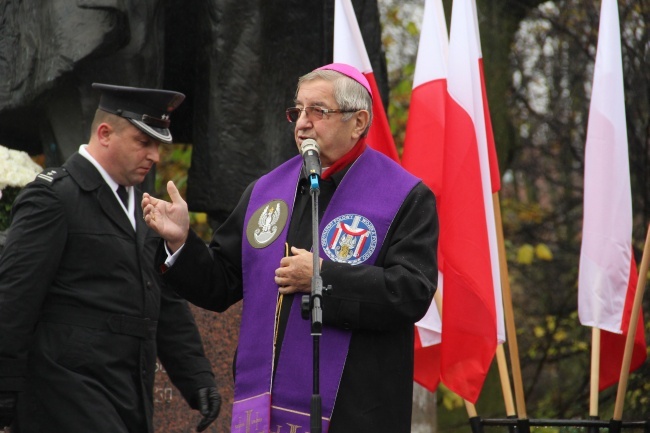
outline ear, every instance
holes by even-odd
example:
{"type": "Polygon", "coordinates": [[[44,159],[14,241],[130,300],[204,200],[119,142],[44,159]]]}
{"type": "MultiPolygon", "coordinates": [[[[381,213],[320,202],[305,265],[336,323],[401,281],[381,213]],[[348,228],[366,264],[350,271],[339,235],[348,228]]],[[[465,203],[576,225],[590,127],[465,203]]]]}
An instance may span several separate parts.
{"type": "Polygon", "coordinates": [[[99,125],[96,130],[96,136],[99,143],[103,146],[107,146],[110,140],[110,137],[114,131],[112,126],[109,124],[104,122],[99,125]]]}
{"type": "Polygon", "coordinates": [[[366,110],[360,110],[355,113],[354,122],[355,120],[355,125],[353,131],[353,137],[359,139],[368,126],[369,120],[369,112],[366,110]]]}

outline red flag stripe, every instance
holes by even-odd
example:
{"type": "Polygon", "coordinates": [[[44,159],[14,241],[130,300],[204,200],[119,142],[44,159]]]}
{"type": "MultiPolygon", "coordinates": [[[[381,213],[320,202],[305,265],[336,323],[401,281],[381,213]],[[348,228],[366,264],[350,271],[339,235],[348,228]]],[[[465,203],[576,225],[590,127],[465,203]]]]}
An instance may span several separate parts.
{"type": "Polygon", "coordinates": [[[441,348],[440,344],[425,347],[421,344],[418,331],[416,327],[414,361],[414,381],[431,392],[436,391],[440,381],[440,352],[441,348]]]}
{"type": "MultiPolygon", "coordinates": [[[[601,330],[601,346],[600,359],[599,390],[601,391],[615,384],[619,381],[625,347],[629,325],[636,289],[638,278],[638,273],[636,263],[632,258],[630,268],[630,277],[626,295],[622,321],[621,326],[623,333],[618,334],[603,330],[601,330]]],[[[635,333],[634,346],[629,371],[629,373],[639,368],[646,361],[646,345],[644,323],[642,314],[640,314],[635,333]]]]}
{"type": "Polygon", "coordinates": [[[399,156],[397,151],[384,107],[382,102],[380,93],[373,73],[363,73],[370,85],[373,95],[373,121],[367,136],[366,141],[370,147],[381,152],[395,161],[399,163],[399,156]]]}
{"type": "Polygon", "coordinates": [[[369,146],[383,153],[395,161],[399,163],[399,158],[378,87],[356,17],[351,0],[335,0],[333,62],[345,63],[355,67],[365,76],[369,83],[373,94],[373,100],[372,109],[374,118],[369,130],[366,142],[369,146]]]}
{"type": "MultiPolygon", "coordinates": [[[[438,197],[442,193],[442,156],[444,140],[448,33],[441,0],[425,0],[423,17],[417,57],[402,160],[403,167],[422,179],[438,197]]],[[[417,341],[415,349],[414,380],[432,393],[436,390],[440,381],[441,331],[441,318],[436,302],[432,302],[425,316],[415,325],[417,341]]],[[[438,293],[442,294],[443,279],[442,270],[443,257],[438,250],[438,293]]]]}
{"type": "Polygon", "coordinates": [[[402,162],[403,166],[413,174],[420,177],[431,189],[438,198],[442,190],[443,148],[445,129],[445,104],[447,84],[446,78],[427,82],[415,88],[412,93],[402,162]]]}
{"type": "Polygon", "coordinates": [[[490,168],[490,176],[492,188],[492,192],[495,193],[499,191],[501,185],[497,154],[492,125],[487,96],[484,74],[483,58],[479,58],[479,68],[481,80],[481,84],[483,103],[488,153],[490,168]]]}
{"type": "Polygon", "coordinates": [[[444,276],[445,286],[442,321],[443,329],[441,364],[442,381],[453,391],[466,400],[476,403],[497,347],[496,326],[496,314],[486,212],[484,206],[483,190],[475,126],[470,116],[453,98],[448,97],[446,107],[446,125],[443,182],[444,188],[440,203],[440,232],[441,252],[445,259],[444,276]]]}

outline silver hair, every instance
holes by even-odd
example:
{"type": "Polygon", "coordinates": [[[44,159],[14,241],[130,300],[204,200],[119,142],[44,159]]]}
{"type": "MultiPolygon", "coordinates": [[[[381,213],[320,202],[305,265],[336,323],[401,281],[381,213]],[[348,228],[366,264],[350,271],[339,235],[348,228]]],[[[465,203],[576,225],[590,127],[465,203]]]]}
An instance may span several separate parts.
{"type": "MultiPolygon", "coordinates": [[[[305,82],[321,79],[333,83],[333,90],[335,100],[341,110],[366,110],[369,114],[369,122],[361,137],[366,137],[373,119],[372,106],[372,99],[366,88],[355,80],[345,75],[333,70],[315,70],[300,77],[298,81],[298,85],[296,93],[296,98],[301,85],[305,82]]],[[[346,121],[353,117],[355,113],[344,113],[341,120],[346,121]]]]}

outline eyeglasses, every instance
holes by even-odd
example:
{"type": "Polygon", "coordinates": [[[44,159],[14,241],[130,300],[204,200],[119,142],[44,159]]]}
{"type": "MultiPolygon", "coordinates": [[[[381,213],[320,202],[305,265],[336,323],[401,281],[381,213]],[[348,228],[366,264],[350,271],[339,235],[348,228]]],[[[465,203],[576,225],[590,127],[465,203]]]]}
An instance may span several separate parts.
{"type": "Polygon", "coordinates": [[[317,120],[321,120],[325,114],[344,113],[350,113],[355,112],[360,110],[350,110],[332,109],[328,109],[316,106],[309,106],[304,108],[294,107],[288,108],[286,111],[286,116],[288,121],[292,123],[297,121],[300,117],[303,111],[305,111],[308,117],[317,120]]]}

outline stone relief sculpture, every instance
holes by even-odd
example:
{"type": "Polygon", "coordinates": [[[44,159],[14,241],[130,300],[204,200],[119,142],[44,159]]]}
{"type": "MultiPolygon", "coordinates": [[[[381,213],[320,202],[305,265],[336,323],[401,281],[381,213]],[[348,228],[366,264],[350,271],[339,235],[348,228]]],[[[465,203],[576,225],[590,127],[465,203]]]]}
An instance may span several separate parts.
{"type": "Polygon", "coordinates": [[[37,153],[40,146],[52,165],[60,163],[85,141],[99,96],[91,90],[91,82],[97,82],[148,87],[161,87],[164,74],[164,13],[161,0],[124,1],[120,0],[3,0],[0,31],[0,143],[37,153]]]}
{"type": "MultiPolygon", "coordinates": [[[[178,141],[194,143],[194,154],[188,184],[188,200],[192,210],[208,212],[218,222],[232,209],[246,185],[254,178],[295,154],[290,127],[285,124],[283,110],[293,100],[296,77],[332,59],[333,1],[317,2],[286,0],[280,3],[245,0],[211,0],[199,2],[179,2],[157,0],[2,0],[0,18],[0,143],[32,153],[45,153],[47,165],[59,165],[85,141],[98,96],[91,88],[92,82],[174,89],[185,93],[188,99],[174,116],[174,134],[178,141]]],[[[377,4],[373,1],[355,1],[354,5],[378,82],[385,86],[386,78],[377,4]]]]}
{"type": "MultiPolygon", "coordinates": [[[[173,131],[176,142],[193,143],[192,166],[188,174],[187,199],[191,210],[207,212],[215,223],[222,221],[234,207],[248,183],[296,154],[291,125],[285,121],[284,109],[292,104],[297,77],[332,59],[334,0],[315,2],[302,0],[264,1],[240,0],[173,1],[169,0],[0,0],[0,144],[34,154],[45,154],[47,166],[58,166],[85,141],[99,96],[91,87],[93,82],[177,90],[186,94],[186,101],[174,114],[173,131]]],[[[204,339],[207,353],[217,373],[224,404],[213,431],[227,431],[230,421],[230,404],[232,397],[231,362],[236,345],[239,314],[235,310],[219,315],[195,309],[195,315],[204,339]]],[[[155,394],[157,431],[191,431],[191,414],[181,407],[163,369],[157,373],[155,394]]],[[[377,1],[358,0],[353,2],[377,80],[382,90],[386,90],[386,68],[382,49],[377,1]]]]}

